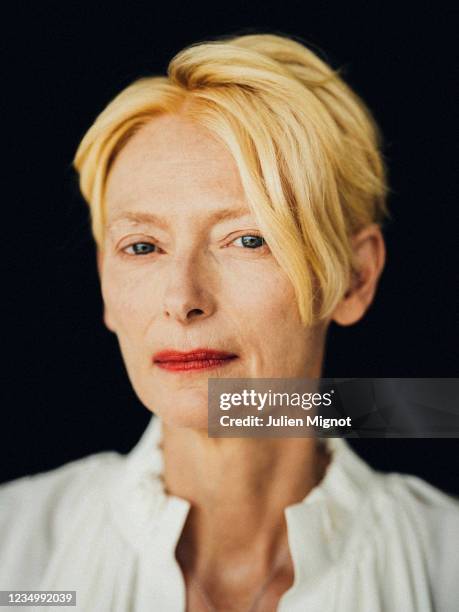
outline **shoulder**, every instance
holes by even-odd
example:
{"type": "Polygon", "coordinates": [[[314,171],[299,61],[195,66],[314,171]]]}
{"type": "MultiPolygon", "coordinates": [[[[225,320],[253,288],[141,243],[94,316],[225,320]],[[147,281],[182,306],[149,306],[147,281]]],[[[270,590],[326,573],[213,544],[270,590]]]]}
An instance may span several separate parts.
{"type": "MultiPolygon", "coordinates": [[[[105,494],[105,484],[109,477],[125,458],[115,451],[106,451],[72,461],[52,470],[22,477],[0,485],[0,576],[1,580],[21,575],[39,579],[40,574],[45,570],[44,563],[51,554],[62,534],[83,515],[87,515],[96,512],[103,507],[105,494]]],[[[33,588],[29,584],[24,588],[33,588]]]]}
{"type": "Polygon", "coordinates": [[[394,519],[396,514],[408,518],[410,524],[420,534],[433,538],[438,542],[443,539],[442,536],[455,534],[459,536],[459,498],[442,491],[420,478],[413,475],[397,473],[382,474],[378,472],[378,484],[374,489],[373,502],[378,503],[382,502],[382,506],[389,514],[388,518],[394,519]]]}
{"type": "MultiPolygon", "coordinates": [[[[328,492],[346,506],[353,515],[357,513],[367,527],[376,526],[394,531],[409,527],[421,535],[438,535],[449,529],[457,529],[459,520],[459,497],[444,492],[420,478],[410,474],[395,472],[382,472],[371,466],[343,439],[337,439],[329,446],[335,454],[330,477],[325,479],[325,486],[328,492]]],[[[357,520],[352,522],[358,533],[362,523],[357,520]]]]}
{"type": "MultiPolygon", "coordinates": [[[[378,474],[378,484],[375,488],[370,504],[381,528],[379,536],[381,543],[389,553],[388,562],[395,561],[393,571],[408,571],[416,583],[416,577],[425,576],[428,588],[437,611],[451,610],[452,598],[459,598],[459,498],[445,493],[418,477],[412,475],[396,473],[378,474]]],[[[422,588],[420,583],[416,588],[422,588]]]]}
{"type": "MultiPolygon", "coordinates": [[[[330,446],[335,453],[334,470],[330,476],[328,489],[349,507],[349,511],[356,510],[361,518],[368,517],[365,525],[377,525],[382,528],[386,527],[395,531],[399,528],[409,527],[421,534],[439,535],[449,529],[457,529],[459,520],[459,497],[442,491],[424,480],[414,475],[396,472],[382,472],[371,466],[343,439],[336,439],[330,446]]],[[[357,520],[355,526],[359,526],[357,520]]]]}
{"type": "Polygon", "coordinates": [[[57,512],[63,504],[79,496],[83,487],[87,496],[88,493],[97,494],[97,484],[104,481],[104,476],[112,471],[113,467],[117,467],[125,457],[114,451],[106,451],[84,457],[67,463],[57,468],[44,472],[24,476],[0,485],[0,524],[5,524],[5,521],[16,519],[17,513],[35,516],[50,510],[57,512]]]}
{"type": "Polygon", "coordinates": [[[459,598],[459,499],[435,487],[417,476],[395,472],[381,472],[371,466],[362,458],[342,439],[336,439],[330,447],[336,453],[334,466],[325,488],[330,498],[336,501],[331,506],[333,513],[330,522],[341,523],[342,540],[335,538],[336,553],[350,572],[357,572],[366,584],[374,580],[374,588],[381,588],[387,601],[385,609],[412,609],[402,601],[411,593],[417,602],[421,601],[424,607],[414,605],[415,609],[434,609],[440,612],[451,610],[451,602],[459,598]]]}

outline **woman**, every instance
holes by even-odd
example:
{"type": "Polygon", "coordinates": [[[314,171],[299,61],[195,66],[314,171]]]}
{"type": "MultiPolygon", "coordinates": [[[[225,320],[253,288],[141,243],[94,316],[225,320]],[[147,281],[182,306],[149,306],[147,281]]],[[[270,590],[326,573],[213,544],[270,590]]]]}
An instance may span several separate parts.
{"type": "Polygon", "coordinates": [[[9,482],[1,488],[2,554],[0,560],[1,589],[77,590],[77,610],[196,612],[210,610],[265,611],[452,611],[457,602],[459,503],[416,477],[397,474],[382,475],[367,466],[341,438],[210,438],[207,434],[207,378],[320,378],[327,330],[331,322],[348,326],[359,320],[371,304],[386,257],[381,229],[385,216],[387,187],[378,129],[367,108],[335,72],[301,43],[275,35],[249,35],[190,46],[171,60],[167,77],[142,78],[120,93],[97,118],[81,142],[75,158],[82,193],[89,204],[104,303],[104,324],[116,334],[132,386],[145,407],[155,414],[138,444],[126,457],[113,452],[95,454],[46,473],[9,482]]]}

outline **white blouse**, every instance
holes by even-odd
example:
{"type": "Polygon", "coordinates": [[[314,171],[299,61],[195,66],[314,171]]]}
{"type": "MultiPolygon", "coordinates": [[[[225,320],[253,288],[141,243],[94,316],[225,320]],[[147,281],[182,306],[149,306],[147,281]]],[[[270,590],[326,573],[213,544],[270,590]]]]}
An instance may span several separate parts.
{"type": "MultiPolygon", "coordinates": [[[[186,597],[183,575],[175,557],[175,549],[190,508],[189,501],[165,493],[160,477],[164,463],[159,443],[162,433],[161,419],[153,416],[140,440],[130,453],[102,452],[68,463],[54,470],[16,479],[0,486],[0,590],[76,590],[77,606],[65,609],[86,612],[184,612],[186,597]]],[[[395,473],[383,474],[367,465],[342,438],[324,438],[332,457],[323,480],[303,500],[285,508],[289,544],[294,566],[294,584],[283,595],[278,606],[278,612],[452,612],[459,610],[459,500],[443,493],[417,477],[395,473]]]]}

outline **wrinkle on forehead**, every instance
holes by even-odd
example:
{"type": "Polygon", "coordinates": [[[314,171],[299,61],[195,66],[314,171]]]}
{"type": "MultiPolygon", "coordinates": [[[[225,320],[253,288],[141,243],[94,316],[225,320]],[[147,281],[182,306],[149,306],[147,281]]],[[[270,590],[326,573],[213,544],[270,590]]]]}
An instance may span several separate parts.
{"type": "Polygon", "coordinates": [[[108,177],[106,189],[106,199],[111,202],[111,207],[126,198],[137,199],[148,194],[159,197],[173,193],[183,197],[193,188],[203,195],[214,196],[227,202],[235,199],[239,201],[246,199],[236,164],[230,152],[225,145],[205,129],[177,116],[168,115],[158,117],[145,124],[127,143],[115,160],[108,177]]]}
{"type": "Polygon", "coordinates": [[[230,165],[235,165],[233,158],[225,143],[212,134],[203,127],[174,115],[165,115],[153,119],[140,128],[126,144],[119,154],[118,158],[125,158],[127,154],[132,155],[132,149],[136,149],[138,161],[151,160],[166,162],[172,166],[181,164],[185,162],[192,167],[200,165],[204,159],[211,165],[217,166],[223,162],[230,165]]]}

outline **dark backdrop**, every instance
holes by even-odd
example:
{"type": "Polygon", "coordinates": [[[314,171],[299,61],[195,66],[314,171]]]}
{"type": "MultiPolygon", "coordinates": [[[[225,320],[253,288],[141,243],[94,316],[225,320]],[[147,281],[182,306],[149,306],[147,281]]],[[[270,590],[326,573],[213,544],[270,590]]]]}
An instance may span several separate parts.
{"type": "MultiPolygon", "coordinates": [[[[133,394],[120,356],[116,338],[103,327],[101,301],[87,210],[78,192],[76,178],[70,166],[77,144],[95,117],[116,93],[137,77],[165,71],[168,60],[187,44],[229,33],[274,32],[299,36],[335,67],[344,67],[346,79],[368,104],[382,128],[392,191],[389,204],[394,219],[386,231],[388,258],[376,301],[364,320],[351,328],[331,328],[324,376],[451,377],[458,376],[456,321],[457,311],[457,228],[454,217],[458,205],[453,193],[453,23],[445,3],[408,5],[406,15],[386,2],[303,2],[248,2],[216,3],[212,12],[198,4],[126,3],[121,11],[113,3],[99,4],[97,11],[87,3],[42,2],[16,9],[1,27],[7,62],[3,78],[6,106],[2,116],[3,153],[2,216],[4,391],[0,464],[0,481],[57,467],[63,463],[107,448],[127,452],[138,439],[150,415],[133,394]]],[[[459,439],[352,441],[353,445],[366,460],[380,469],[414,473],[443,489],[459,494],[459,439]]]]}

